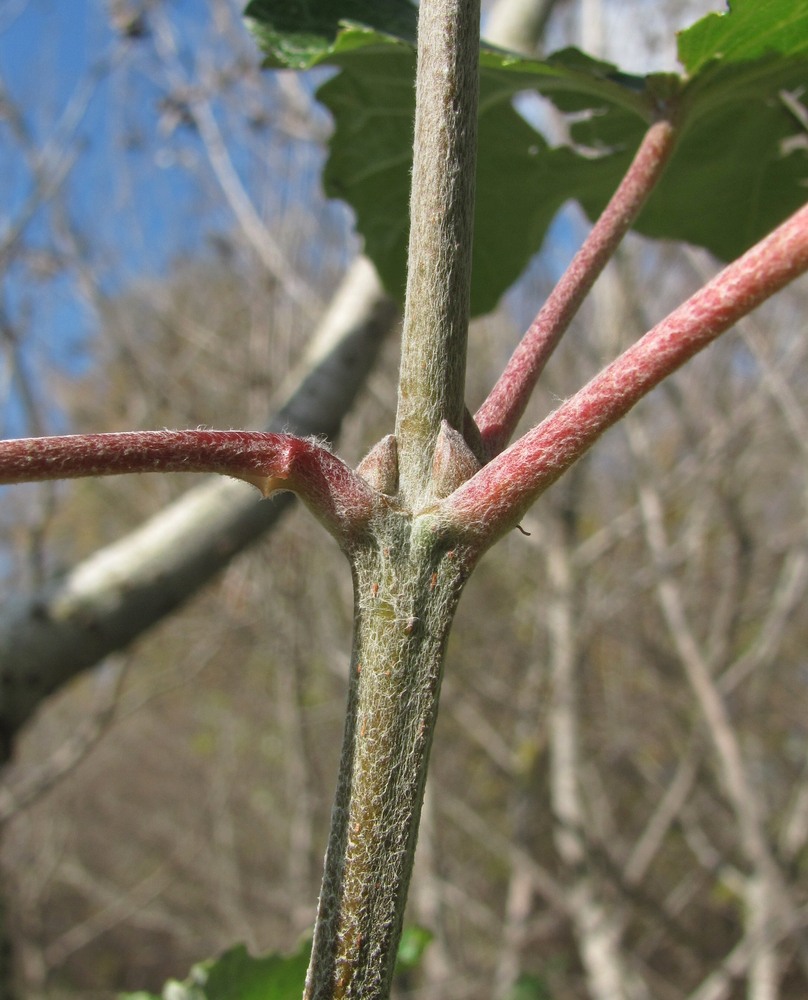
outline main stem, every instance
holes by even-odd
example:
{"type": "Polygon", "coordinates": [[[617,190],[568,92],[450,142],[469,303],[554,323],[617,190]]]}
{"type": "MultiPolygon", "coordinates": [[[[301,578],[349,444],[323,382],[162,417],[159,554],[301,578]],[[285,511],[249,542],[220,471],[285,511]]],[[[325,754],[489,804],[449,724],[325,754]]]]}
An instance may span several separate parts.
{"type": "Polygon", "coordinates": [[[459,431],[463,426],[465,367],[471,273],[477,122],[480,0],[421,0],[419,19],[415,133],[408,268],[396,432],[399,460],[399,484],[402,498],[413,508],[430,500],[432,455],[442,419],[459,431]]]}
{"type": "Polygon", "coordinates": [[[414,523],[404,513],[387,518],[376,544],[361,549],[352,557],[355,599],[354,646],[352,655],[347,720],[335,803],[305,1000],[384,1000],[389,996],[414,856],[430,748],[437,711],[445,650],[452,619],[472,562],[467,552],[449,548],[426,517],[414,523]]]}
{"type": "MultiPolygon", "coordinates": [[[[384,467],[397,462],[397,496],[379,506],[364,535],[346,547],[353,571],[355,607],[354,636],[346,727],[324,877],[304,1000],[385,1000],[389,995],[412,867],[447,640],[460,594],[476,554],[453,544],[436,518],[418,513],[435,495],[446,495],[446,476],[460,475],[464,446],[457,432],[463,427],[465,366],[471,269],[479,49],[479,0],[424,0],[420,3],[414,164],[409,265],[395,441],[388,442],[384,467]],[[435,449],[441,433],[440,461],[435,461],[435,449]]],[[[383,493],[396,493],[395,472],[387,471],[383,493]]]]}

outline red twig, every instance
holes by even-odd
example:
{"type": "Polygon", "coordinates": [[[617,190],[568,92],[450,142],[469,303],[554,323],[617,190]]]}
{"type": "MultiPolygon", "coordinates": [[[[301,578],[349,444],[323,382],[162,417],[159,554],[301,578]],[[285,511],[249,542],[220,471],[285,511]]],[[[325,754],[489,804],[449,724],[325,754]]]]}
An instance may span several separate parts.
{"type": "Polygon", "coordinates": [[[516,523],[538,496],[593,444],[595,440],[662,380],[754,308],[808,269],[808,206],[804,207],[723,271],[621,355],[576,394],[454,492],[441,505],[453,524],[464,527],[487,546],[516,523]]]}
{"type": "Polygon", "coordinates": [[[658,121],[650,127],[619,187],[571,263],[520,342],[502,374],[475,416],[487,456],[492,457],[501,452],[510,439],[544,367],[590,289],[633,222],[662,173],[675,143],[676,131],[670,121],[658,121]]]}
{"type": "Polygon", "coordinates": [[[314,441],[283,434],[237,431],[187,430],[183,431],[147,431],[61,436],[0,441],[0,484],[144,472],[190,472],[217,473],[245,480],[257,487],[265,498],[280,490],[290,490],[300,495],[315,514],[339,539],[346,540],[365,524],[371,515],[378,497],[368,484],[328,450],[314,441]]]}

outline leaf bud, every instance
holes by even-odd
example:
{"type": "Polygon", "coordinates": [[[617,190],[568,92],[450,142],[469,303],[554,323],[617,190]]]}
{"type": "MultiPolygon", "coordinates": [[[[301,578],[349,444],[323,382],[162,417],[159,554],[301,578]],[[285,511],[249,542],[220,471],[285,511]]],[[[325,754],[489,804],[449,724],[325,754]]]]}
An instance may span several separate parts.
{"type": "Polygon", "coordinates": [[[481,468],[481,464],[465,440],[462,434],[450,426],[444,419],[437,438],[433,460],[433,482],[437,499],[448,496],[463,483],[473,476],[481,468]]]}
{"type": "Polygon", "coordinates": [[[398,485],[398,469],[397,446],[395,435],[390,434],[381,439],[371,450],[359,464],[356,471],[373,488],[386,495],[395,495],[398,485]]]}

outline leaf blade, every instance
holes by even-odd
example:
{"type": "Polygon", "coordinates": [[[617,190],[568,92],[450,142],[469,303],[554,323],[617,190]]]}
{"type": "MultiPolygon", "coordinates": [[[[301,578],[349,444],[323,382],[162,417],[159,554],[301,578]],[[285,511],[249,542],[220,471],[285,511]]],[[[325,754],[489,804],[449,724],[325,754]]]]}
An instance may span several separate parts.
{"type": "MultiPolygon", "coordinates": [[[[554,216],[566,202],[576,199],[593,221],[604,208],[638,146],[645,128],[659,114],[674,114],[681,128],[680,142],[665,173],[633,228],[648,236],[692,242],[727,260],[737,256],[805,202],[808,187],[808,132],[781,95],[797,101],[808,76],[808,7],[789,0],[735,0],[729,13],[708,15],[679,36],[679,50],[689,77],[655,74],[639,78],[570,48],[538,61],[484,46],[482,56],[472,313],[488,312],[540,248],[554,216]],[[541,93],[571,118],[569,144],[555,147],[513,106],[518,95],[527,90],[541,93]]],[[[410,18],[414,9],[404,0],[377,5],[370,0],[311,0],[308,16],[321,19],[321,46],[308,63],[334,65],[340,72],[317,92],[336,122],[324,177],[327,194],[345,199],[356,212],[357,226],[388,290],[402,300],[405,279],[415,59],[409,19],[403,30],[396,18],[410,18]]],[[[273,11],[276,28],[282,0],[252,0],[247,13],[273,11]]]]}

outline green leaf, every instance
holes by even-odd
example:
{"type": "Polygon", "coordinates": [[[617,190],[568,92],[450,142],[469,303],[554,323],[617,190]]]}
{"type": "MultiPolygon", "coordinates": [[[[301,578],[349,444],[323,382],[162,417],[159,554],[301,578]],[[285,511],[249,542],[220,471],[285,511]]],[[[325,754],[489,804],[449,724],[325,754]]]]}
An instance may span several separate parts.
{"type": "Polygon", "coordinates": [[[523,973],[509,991],[506,1000],[551,1000],[551,994],[545,981],[531,974],[523,973]]]}
{"type": "MultiPolygon", "coordinates": [[[[472,299],[473,313],[489,312],[533,256],[558,209],[575,194],[607,200],[621,176],[620,170],[604,170],[566,146],[552,151],[543,136],[512,107],[514,94],[531,88],[554,94],[574,112],[595,103],[600,110],[636,120],[637,142],[650,110],[634,77],[631,88],[609,76],[615,67],[585,59],[579,52],[568,52],[545,64],[486,51],[482,61],[472,299]]],[[[343,30],[329,52],[328,62],[344,70],[318,89],[318,97],[330,110],[336,123],[323,180],[327,194],[346,200],[356,212],[357,226],[387,288],[402,301],[405,283],[414,106],[414,49],[363,28],[343,30]]]]}
{"type": "Polygon", "coordinates": [[[273,68],[308,69],[328,57],[342,27],[354,22],[415,44],[417,17],[417,8],[408,0],[320,0],[314,3],[307,0],[251,0],[245,10],[245,18],[266,55],[265,66],[273,68]]]}
{"type": "Polygon", "coordinates": [[[311,947],[307,942],[295,955],[288,957],[273,954],[258,958],[252,958],[243,946],[236,946],[208,966],[206,979],[203,986],[205,1000],[297,1000],[302,993],[311,947]]]}
{"type": "Polygon", "coordinates": [[[434,937],[433,933],[426,928],[418,925],[412,925],[404,928],[398,947],[396,968],[397,972],[414,969],[421,963],[424,953],[434,937]]]}
{"type": "Polygon", "coordinates": [[[766,92],[759,96],[739,99],[697,117],[684,131],[666,174],[634,227],[651,237],[683,240],[706,248],[725,261],[737,257],[803,204],[807,195],[808,159],[805,146],[788,146],[795,136],[794,122],[784,105],[774,106],[775,98],[766,92]]]}
{"type": "MultiPolygon", "coordinates": [[[[187,981],[169,981],[163,991],[162,1000],[299,1000],[303,990],[311,945],[307,943],[295,955],[288,957],[272,954],[257,958],[251,957],[243,945],[236,946],[223,954],[220,958],[201,963],[193,967],[187,981]]],[[[122,1000],[160,1000],[153,995],[143,992],[123,995],[122,1000]]]]}
{"type": "Polygon", "coordinates": [[[786,57],[805,56],[808,51],[808,5],[795,0],[784,3],[779,0],[734,0],[729,4],[731,17],[726,13],[712,13],[678,35],[678,50],[679,58],[687,73],[693,76],[714,60],[725,62],[744,62],[775,54],[786,57]]]}
{"type": "Polygon", "coordinates": [[[640,220],[638,228],[650,235],[682,239],[706,247],[725,260],[737,256],[769,231],[808,199],[808,134],[789,104],[788,93],[799,99],[808,83],[808,4],[779,0],[733,0],[729,12],[710,14],[678,35],[678,53],[689,77],[682,94],[682,111],[685,122],[682,138],[662,185],[640,220]],[[698,210],[682,213],[678,225],[671,225],[672,206],[691,204],[698,210]],[[663,196],[671,204],[662,206],[663,196]]]}
{"type": "MultiPolygon", "coordinates": [[[[808,5],[789,0],[735,0],[729,13],[708,16],[679,36],[679,53],[689,76],[659,75],[637,77],[571,49],[537,61],[484,46],[482,52],[472,312],[489,312],[539,248],[554,216],[567,201],[576,200],[592,220],[601,212],[626,170],[648,124],[663,108],[675,111],[682,135],[665,174],[634,228],[656,238],[684,240],[705,247],[724,259],[734,258],[804,203],[808,190],[808,136],[794,108],[808,79],[808,5]],[[555,148],[514,108],[514,99],[524,91],[539,92],[570,119],[570,144],[555,148]]],[[[402,300],[404,292],[414,97],[414,8],[405,0],[312,0],[290,4],[283,0],[253,0],[247,10],[270,65],[303,66],[332,65],[340,71],[317,92],[335,119],[324,182],[328,195],[346,200],[355,210],[357,226],[387,288],[402,300]]]]}

